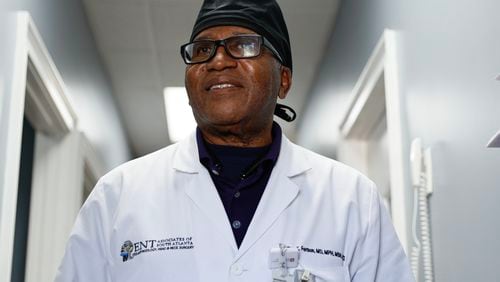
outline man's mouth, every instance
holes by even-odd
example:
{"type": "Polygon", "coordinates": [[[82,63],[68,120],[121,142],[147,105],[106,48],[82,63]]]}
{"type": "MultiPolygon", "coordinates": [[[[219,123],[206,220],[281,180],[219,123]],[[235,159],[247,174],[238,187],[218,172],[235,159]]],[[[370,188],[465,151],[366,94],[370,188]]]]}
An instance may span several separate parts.
{"type": "Polygon", "coordinates": [[[237,87],[236,85],[229,83],[223,83],[219,84],[215,84],[209,87],[209,90],[215,90],[222,89],[233,88],[237,87]]]}
{"type": "Polygon", "coordinates": [[[242,85],[238,79],[227,77],[214,77],[210,79],[209,79],[204,86],[206,91],[213,91],[230,90],[243,87],[242,86],[242,85]]]}

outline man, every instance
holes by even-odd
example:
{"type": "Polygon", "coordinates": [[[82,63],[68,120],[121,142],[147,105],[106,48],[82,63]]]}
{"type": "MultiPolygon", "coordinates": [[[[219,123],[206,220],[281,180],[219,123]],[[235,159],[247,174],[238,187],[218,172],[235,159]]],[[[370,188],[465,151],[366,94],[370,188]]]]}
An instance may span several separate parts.
{"type": "Polygon", "coordinates": [[[413,281],[407,260],[373,183],[351,168],[313,153],[293,144],[282,135],[280,127],[273,120],[273,113],[287,120],[294,120],[286,112],[287,107],[277,104],[277,98],[285,98],[292,83],[292,59],[287,29],[278,5],[274,0],[244,1],[205,0],[201,9],[189,42],[181,47],[181,54],[186,64],[185,83],[193,113],[198,125],[197,132],[184,141],[123,165],[102,178],[81,210],[70,238],[57,281],[359,281],[413,281]]]}

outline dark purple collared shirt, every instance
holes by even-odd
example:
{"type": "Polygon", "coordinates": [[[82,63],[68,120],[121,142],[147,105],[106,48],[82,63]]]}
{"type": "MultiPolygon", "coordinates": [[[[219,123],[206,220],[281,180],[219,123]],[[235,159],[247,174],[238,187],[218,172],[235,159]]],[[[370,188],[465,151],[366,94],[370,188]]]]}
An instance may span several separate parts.
{"type": "Polygon", "coordinates": [[[238,248],[241,244],[265,189],[273,168],[279,156],[281,144],[281,129],[278,124],[274,122],[272,128],[272,142],[269,146],[254,148],[245,148],[210,144],[204,141],[201,131],[198,127],[196,134],[200,161],[208,170],[222,202],[231,225],[238,248]]]}

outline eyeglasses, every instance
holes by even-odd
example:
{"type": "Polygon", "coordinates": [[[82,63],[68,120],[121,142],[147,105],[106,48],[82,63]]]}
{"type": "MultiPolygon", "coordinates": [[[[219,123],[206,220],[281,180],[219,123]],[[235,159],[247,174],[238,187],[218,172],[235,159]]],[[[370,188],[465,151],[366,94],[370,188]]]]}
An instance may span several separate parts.
{"type": "Polygon", "coordinates": [[[219,46],[223,46],[227,54],[236,59],[251,58],[259,56],[261,52],[262,46],[264,46],[270,50],[278,59],[281,63],[282,60],[275,48],[263,37],[259,35],[242,35],[240,36],[235,36],[220,40],[201,40],[188,43],[181,46],[180,50],[182,58],[186,64],[196,64],[205,62],[210,60],[214,57],[219,46]]]}

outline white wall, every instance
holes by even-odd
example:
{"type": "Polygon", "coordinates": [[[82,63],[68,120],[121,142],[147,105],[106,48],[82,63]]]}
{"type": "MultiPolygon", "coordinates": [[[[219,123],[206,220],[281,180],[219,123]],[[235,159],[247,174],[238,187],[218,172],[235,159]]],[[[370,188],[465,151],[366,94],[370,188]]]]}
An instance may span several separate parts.
{"type": "Polygon", "coordinates": [[[299,142],[315,150],[324,151],[325,144],[329,144],[332,155],[335,151],[336,129],[340,115],[346,105],[346,100],[384,28],[396,29],[402,37],[399,44],[400,58],[400,76],[405,116],[403,122],[407,124],[404,148],[408,153],[411,139],[421,137],[425,145],[433,147],[435,191],[431,199],[432,227],[436,281],[497,281],[500,262],[500,222],[498,218],[500,211],[500,150],[485,149],[486,142],[500,127],[500,82],[494,80],[495,75],[500,73],[500,26],[498,18],[500,2],[495,0],[473,1],[442,0],[438,1],[347,0],[342,2],[328,51],[309,100],[309,105],[299,128],[299,142]]]}
{"type": "MultiPolygon", "coordinates": [[[[72,104],[79,118],[79,127],[87,136],[103,161],[106,169],[110,169],[130,159],[131,155],[125,131],[112,95],[111,85],[107,75],[104,70],[80,0],[0,0],[10,11],[25,10],[30,13],[67,87],[72,104]]],[[[0,49],[0,57],[12,57],[12,50],[8,50],[12,44],[12,40],[2,40],[2,45],[7,42],[7,48],[0,49]]],[[[4,25],[5,20],[2,16],[0,24],[5,29],[9,31],[15,27],[11,24],[4,25]]],[[[6,69],[5,72],[8,76],[10,69],[6,69]]]]}
{"type": "MultiPolygon", "coordinates": [[[[10,88],[9,80],[7,78],[8,74],[8,70],[11,69],[12,60],[13,60],[12,55],[14,46],[13,37],[13,32],[14,24],[11,19],[9,19],[7,11],[7,5],[6,0],[0,0],[0,36],[1,40],[0,49],[0,118],[3,111],[3,105],[5,105],[5,94],[8,88],[10,88]]],[[[2,122],[1,118],[0,122],[2,122]]]]}
{"type": "MultiPolygon", "coordinates": [[[[0,128],[6,128],[6,124],[8,124],[8,120],[6,119],[7,111],[7,107],[10,103],[10,100],[6,94],[10,92],[12,82],[15,38],[15,19],[8,12],[7,5],[7,1],[3,0],[0,0],[0,78],[0,128]]],[[[7,140],[6,136],[0,135],[0,155],[3,160],[7,149],[7,140]]],[[[8,164],[5,162],[0,162],[0,183],[4,183],[4,172],[8,164]]],[[[2,209],[2,203],[5,196],[3,192],[3,187],[0,186],[0,209],[2,209]]],[[[0,134],[4,134],[2,131],[0,134]]]]}

